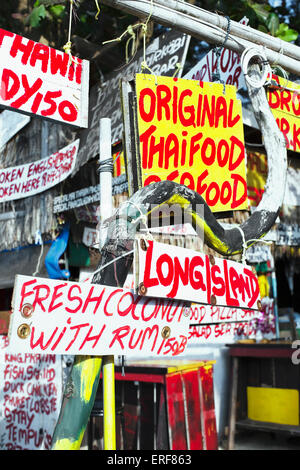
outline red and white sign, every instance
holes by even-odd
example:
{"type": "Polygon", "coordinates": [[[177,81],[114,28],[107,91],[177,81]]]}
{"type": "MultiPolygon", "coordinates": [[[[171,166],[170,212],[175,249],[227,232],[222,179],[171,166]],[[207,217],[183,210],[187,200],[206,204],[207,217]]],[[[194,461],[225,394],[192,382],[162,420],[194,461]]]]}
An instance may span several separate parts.
{"type": "Polygon", "coordinates": [[[147,241],[148,249],[144,249],[145,243],[140,243],[136,240],[134,265],[135,271],[135,288],[138,292],[148,296],[176,299],[180,299],[197,303],[212,304],[250,309],[256,309],[260,297],[258,281],[257,277],[249,267],[240,263],[219,258],[209,256],[199,252],[179,247],[151,241],[147,241]]]}
{"type": "Polygon", "coordinates": [[[242,339],[255,339],[257,332],[256,320],[261,312],[254,310],[247,310],[239,308],[226,307],[222,307],[207,305],[192,304],[190,308],[190,322],[191,326],[189,332],[189,339],[188,344],[211,343],[232,343],[242,339]]]}
{"type": "Polygon", "coordinates": [[[89,247],[95,247],[93,248],[99,247],[99,233],[96,229],[88,227],[84,227],[83,237],[82,240],[83,244],[89,247]]]}
{"type": "Polygon", "coordinates": [[[56,355],[19,353],[15,351],[9,351],[9,341],[7,336],[0,336],[0,382],[1,386],[0,401],[0,450],[50,450],[54,430],[60,411],[62,395],[62,364],[61,357],[56,355]]]}
{"type": "Polygon", "coordinates": [[[0,104],[20,112],[32,114],[81,127],[88,127],[88,121],[89,66],[89,62],[67,54],[0,28],[0,80],[1,84],[0,95],[0,104]]]}
{"type": "MultiPolygon", "coordinates": [[[[224,47],[222,47],[219,59],[213,49],[212,49],[183,77],[185,78],[212,82],[215,73],[219,72],[221,80],[226,84],[235,85],[238,90],[247,88],[241,65],[239,54],[224,47]],[[219,61],[219,70],[218,67],[218,59],[219,61]]],[[[244,17],[238,22],[241,24],[248,25],[249,19],[244,17]]]]}
{"type": "Polygon", "coordinates": [[[72,172],[74,168],[78,151],[79,143],[79,139],[46,158],[19,166],[4,169],[0,169],[0,203],[23,198],[42,192],[56,185],[68,177],[72,172]]]}
{"type": "MultiPolygon", "coordinates": [[[[236,52],[223,48],[219,60],[219,70],[221,77],[225,84],[236,86],[237,90],[246,88],[245,78],[241,68],[240,57],[236,52]]],[[[201,81],[213,82],[213,76],[218,70],[218,59],[214,51],[212,50],[202,58],[183,78],[201,81]]]]}
{"type": "Polygon", "coordinates": [[[12,351],[56,354],[107,355],[121,355],[142,356],[146,355],[161,356],[176,356],[184,352],[187,342],[189,322],[189,312],[180,301],[157,299],[134,295],[132,291],[120,288],[86,283],[79,283],[17,275],[14,288],[13,301],[13,312],[10,324],[10,347],[12,351]],[[29,311],[32,315],[25,315],[29,311]]]}

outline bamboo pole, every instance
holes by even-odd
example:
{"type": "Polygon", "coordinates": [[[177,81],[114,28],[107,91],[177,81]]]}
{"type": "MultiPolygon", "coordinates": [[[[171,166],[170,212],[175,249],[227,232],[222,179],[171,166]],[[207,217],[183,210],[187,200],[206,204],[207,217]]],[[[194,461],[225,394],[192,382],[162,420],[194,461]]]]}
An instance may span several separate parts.
{"type": "MultiPolygon", "coordinates": [[[[126,12],[136,16],[140,18],[144,18],[150,15],[151,19],[165,26],[170,27],[190,35],[200,40],[204,40],[211,44],[223,44],[226,35],[227,23],[227,19],[206,11],[205,21],[200,19],[199,8],[193,6],[193,13],[197,12],[199,17],[193,16],[183,12],[183,2],[172,0],[168,1],[160,0],[102,0],[104,4],[126,12]],[[178,10],[178,6],[182,7],[182,11],[178,10]],[[217,18],[220,26],[216,26],[217,18]],[[169,7],[170,3],[174,8],[169,7]]],[[[264,52],[270,64],[275,64],[280,66],[288,72],[294,73],[300,76],[300,67],[299,54],[300,48],[294,45],[291,49],[290,56],[285,53],[291,45],[254,29],[240,25],[238,29],[238,35],[232,31],[226,41],[226,48],[234,51],[241,55],[244,50],[248,48],[257,47],[260,45],[264,47],[264,52]]],[[[237,23],[231,22],[230,24],[237,28],[237,23]]]]}
{"type": "Polygon", "coordinates": [[[103,356],[103,386],[104,408],[104,432],[103,436],[104,440],[104,450],[116,450],[116,422],[115,399],[115,375],[114,360],[114,356],[103,356]]]}
{"type": "MultiPolygon", "coordinates": [[[[245,39],[258,45],[263,45],[269,49],[281,55],[282,54],[296,60],[300,60],[300,48],[295,45],[255,29],[235,21],[230,20],[230,35],[245,39]]],[[[228,23],[226,17],[205,10],[190,3],[179,0],[155,0],[155,3],[175,10],[179,13],[188,15],[205,23],[213,25],[224,30],[224,34],[227,29],[228,23]]]]}

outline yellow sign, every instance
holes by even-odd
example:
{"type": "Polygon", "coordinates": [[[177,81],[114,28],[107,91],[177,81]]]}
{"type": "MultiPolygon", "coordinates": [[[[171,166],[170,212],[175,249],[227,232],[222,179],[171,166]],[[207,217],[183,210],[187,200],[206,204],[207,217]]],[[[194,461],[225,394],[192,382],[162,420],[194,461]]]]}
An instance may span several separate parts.
{"type": "Polygon", "coordinates": [[[299,391],[292,389],[269,388],[265,387],[247,387],[248,413],[248,418],[253,420],[274,423],[299,426],[299,391]]]}
{"type": "Polygon", "coordinates": [[[248,197],[251,206],[256,207],[259,203],[262,197],[266,183],[268,173],[267,160],[267,155],[257,152],[247,152],[247,175],[248,197]]]}
{"type": "Polygon", "coordinates": [[[114,165],[113,166],[113,177],[115,178],[121,175],[126,173],[124,157],[123,151],[119,151],[113,154],[113,156],[114,165]]]}
{"type": "Polygon", "coordinates": [[[236,97],[236,90],[234,86],[214,83],[168,77],[158,77],[147,74],[136,74],[136,85],[140,162],[143,186],[162,180],[171,180],[186,186],[202,195],[213,212],[242,209],[248,208],[244,140],[241,102],[236,97]]]}
{"type": "Polygon", "coordinates": [[[273,75],[272,80],[277,84],[268,88],[268,100],[272,113],[276,120],[278,126],[285,138],[289,150],[300,153],[300,85],[292,82],[280,77],[273,75]]]}

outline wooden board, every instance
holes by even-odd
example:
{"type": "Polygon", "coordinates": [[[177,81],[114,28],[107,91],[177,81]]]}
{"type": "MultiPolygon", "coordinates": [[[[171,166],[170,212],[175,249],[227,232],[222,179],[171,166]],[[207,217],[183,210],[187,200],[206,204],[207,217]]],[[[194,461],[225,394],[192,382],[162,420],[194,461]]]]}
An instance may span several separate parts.
{"type": "Polygon", "coordinates": [[[176,356],[184,352],[187,344],[188,327],[189,319],[184,315],[185,307],[181,301],[154,299],[134,295],[132,291],[120,288],[84,283],[79,283],[17,275],[15,283],[12,303],[13,311],[9,332],[11,349],[17,352],[48,352],[52,354],[72,354],[91,355],[116,354],[136,356],[154,355],[161,356],[176,356]]]}
{"type": "Polygon", "coordinates": [[[260,295],[257,277],[247,265],[229,260],[215,257],[212,258],[199,252],[152,241],[136,240],[135,245],[134,277],[135,289],[142,295],[181,299],[190,302],[249,309],[257,309],[260,304],[260,295]]]}
{"type": "Polygon", "coordinates": [[[0,73],[1,81],[0,104],[16,111],[38,116],[81,127],[87,127],[88,121],[89,68],[89,62],[69,55],[65,53],[25,38],[11,32],[0,29],[0,56],[1,60],[0,73]]]}

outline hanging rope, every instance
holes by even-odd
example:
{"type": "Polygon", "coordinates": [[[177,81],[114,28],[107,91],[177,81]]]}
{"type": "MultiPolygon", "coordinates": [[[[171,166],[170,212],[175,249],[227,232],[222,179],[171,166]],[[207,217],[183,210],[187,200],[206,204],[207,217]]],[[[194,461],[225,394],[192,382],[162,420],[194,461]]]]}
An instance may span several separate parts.
{"type": "Polygon", "coordinates": [[[100,8],[98,2],[98,0],[95,0],[95,3],[97,8],[97,12],[95,16],[95,19],[98,20],[98,17],[100,13],[100,8]]]}
{"type": "Polygon", "coordinates": [[[148,65],[146,59],[146,40],[148,29],[148,24],[152,15],[153,9],[153,0],[151,0],[150,11],[145,23],[142,24],[143,42],[143,60],[141,64],[141,71],[143,72],[145,69],[149,71],[150,73],[155,75],[148,65]]]}
{"type": "Polygon", "coordinates": [[[148,29],[148,25],[152,15],[153,5],[153,0],[151,0],[150,11],[148,17],[144,23],[138,23],[134,25],[129,25],[125,31],[118,37],[114,39],[102,42],[103,45],[113,42],[121,42],[124,37],[125,37],[128,33],[129,37],[126,43],[125,50],[125,59],[127,64],[129,61],[129,55],[128,51],[130,43],[132,43],[131,52],[131,57],[133,57],[137,50],[137,43],[135,30],[141,27],[143,38],[143,59],[141,63],[141,71],[148,70],[151,74],[155,75],[148,65],[146,58],[146,41],[148,29]]]}
{"type": "Polygon", "coordinates": [[[71,40],[72,19],[74,0],[70,0],[69,22],[68,31],[68,38],[67,42],[63,47],[64,50],[66,54],[68,54],[70,58],[70,61],[72,61],[71,50],[72,45],[71,40]]]}
{"type": "Polygon", "coordinates": [[[111,157],[107,159],[100,162],[99,165],[98,172],[99,174],[104,172],[108,172],[113,173],[113,168],[114,162],[112,158],[111,157]]]}
{"type": "Polygon", "coordinates": [[[246,253],[247,249],[251,246],[247,244],[258,243],[262,243],[268,245],[272,245],[272,242],[261,239],[257,239],[253,238],[254,239],[248,239],[246,243],[246,241],[244,232],[240,226],[234,226],[240,231],[242,238],[242,252],[241,261],[243,264],[247,264],[246,261],[246,253]]]}

